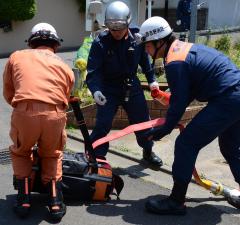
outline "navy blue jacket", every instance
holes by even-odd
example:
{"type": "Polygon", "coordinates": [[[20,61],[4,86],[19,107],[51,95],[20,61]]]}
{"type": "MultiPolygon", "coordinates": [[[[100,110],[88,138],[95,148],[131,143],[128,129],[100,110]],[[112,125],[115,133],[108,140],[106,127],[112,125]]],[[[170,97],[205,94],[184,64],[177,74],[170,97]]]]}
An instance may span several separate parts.
{"type": "Polygon", "coordinates": [[[167,110],[166,122],[162,128],[162,132],[163,136],[171,132],[183,115],[187,106],[195,99],[201,102],[210,102],[217,98],[221,97],[224,93],[240,83],[240,70],[232,63],[230,59],[220,52],[212,48],[202,45],[183,42],[176,40],[172,44],[165,59],[165,70],[167,79],[171,93],[170,104],[168,111],[167,110]]]}
{"type": "Polygon", "coordinates": [[[122,40],[118,41],[113,38],[109,31],[105,31],[99,34],[97,38],[93,42],[90,51],[88,59],[87,70],[88,72],[86,80],[88,87],[93,94],[96,91],[102,91],[108,89],[116,92],[123,87],[124,81],[127,78],[131,78],[134,80],[133,85],[140,85],[138,78],[136,76],[137,70],[139,64],[141,67],[143,72],[146,76],[148,83],[155,81],[155,77],[154,72],[151,66],[148,54],[144,51],[144,46],[136,45],[133,35],[140,30],[137,28],[130,28],[130,33],[127,39],[123,38],[122,40]]]}

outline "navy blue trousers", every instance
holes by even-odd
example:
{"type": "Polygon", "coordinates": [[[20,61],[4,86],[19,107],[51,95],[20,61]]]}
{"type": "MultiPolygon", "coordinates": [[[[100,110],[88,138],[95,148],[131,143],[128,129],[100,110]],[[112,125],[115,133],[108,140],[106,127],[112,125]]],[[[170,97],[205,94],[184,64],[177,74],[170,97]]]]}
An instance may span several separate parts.
{"type": "Polygon", "coordinates": [[[205,146],[218,137],[220,150],[223,156],[229,165],[232,173],[236,182],[240,185],[240,87],[235,87],[235,88],[208,102],[207,106],[197,114],[184,130],[180,134],[177,138],[175,144],[175,149],[174,162],[172,167],[173,177],[174,181],[186,183],[190,182],[197,157],[200,150],[205,146]]]}
{"type": "MultiPolygon", "coordinates": [[[[138,91],[138,92],[130,96],[129,102],[124,102],[123,96],[105,93],[104,94],[108,102],[103,106],[97,105],[96,124],[90,136],[92,141],[92,142],[107,135],[112,127],[112,122],[115,115],[117,111],[119,106],[122,105],[127,114],[128,118],[130,124],[134,124],[142,122],[149,121],[150,120],[148,107],[143,93],[142,91],[138,91]]],[[[147,131],[145,130],[143,131],[135,132],[136,137],[138,145],[144,149],[148,151],[152,151],[153,141],[147,141],[141,136],[147,131]]],[[[96,148],[96,155],[105,156],[107,153],[109,146],[109,142],[96,148]]]]}

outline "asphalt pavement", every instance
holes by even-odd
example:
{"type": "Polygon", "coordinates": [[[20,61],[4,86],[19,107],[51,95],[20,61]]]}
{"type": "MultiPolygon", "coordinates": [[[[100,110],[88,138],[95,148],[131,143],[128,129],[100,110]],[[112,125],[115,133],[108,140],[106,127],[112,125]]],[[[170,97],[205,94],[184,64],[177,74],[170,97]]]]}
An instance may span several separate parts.
{"type": "MultiPolygon", "coordinates": [[[[109,160],[113,162],[117,162],[123,165],[121,168],[116,168],[113,170],[124,179],[125,186],[120,196],[120,201],[113,197],[109,202],[103,203],[99,202],[92,203],[82,202],[66,199],[65,200],[67,207],[67,213],[59,224],[66,225],[77,225],[81,224],[88,225],[123,225],[128,224],[151,225],[214,225],[218,224],[227,225],[234,225],[239,224],[239,218],[234,214],[238,213],[233,208],[231,213],[227,213],[213,205],[207,203],[202,199],[187,199],[188,213],[186,216],[162,216],[146,213],[144,205],[147,200],[153,198],[163,198],[170,194],[169,190],[158,185],[140,178],[136,175],[141,174],[142,178],[147,175],[139,164],[110,153],[109,160]]],[[[13,212],[12,207],[15,197],[15,190],[13,192],[11,166],[9,165],[0,165],[1,174],[0,181],[1,185],[0,200],[0,224],[3,225],[36,225],[55,224],[49,220],[48,213],[46,206],[48,198],[44,195],[32,194],[32,208],[30,217],[24,220],[17,218],[13,212]]]]}

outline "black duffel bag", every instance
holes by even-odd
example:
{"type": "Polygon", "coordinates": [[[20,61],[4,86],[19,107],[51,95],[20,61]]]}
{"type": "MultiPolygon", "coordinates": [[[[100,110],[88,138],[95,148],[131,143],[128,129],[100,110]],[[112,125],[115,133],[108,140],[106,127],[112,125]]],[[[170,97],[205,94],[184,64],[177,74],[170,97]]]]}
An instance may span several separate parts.
{"type": "MultiPolygon", "coordinates": [[[[62,177],[62,189],[64,196],[73,197],[74,199],[85,200],[91,200],[104,201],[110,199],[111,194],[119,195],[124,185],[124,183],[120,176],[113,174],[111,165],[105,160],[96,158],[94,150],[92,146],[87,128],[81,111],[78,99],[72,98],[70,102],[76,118],[79,128],[83,135],[85,143],[85,152],[80,153],[68,152],[64,152],[63,156],[62,165],[63,174],[62,177]]],[[[41,160],[38,156],[37,152],[38,148],[36,145],[33,149],[33,156],[34,160],[33,167],[33,172],[31,177],[32,183],[31,191],[35,192],[46,193],[45,187],[41,184],[41,160]]]]}
{"type": "MultiPolygon", "coordinates": [[[[64,152],[63,156],[62,165],[63,172],[62,179],[62,190],[65,197],[73,198],[78,200],[85,201],[89,201],[93,200],[98,201],[105,201],[110,199],[111,195],[115,195],[118,197],[124,185],[124,183],[120,176],[113,173],[110,164],[105,160],[97,159],[95,164],[90,163],[88,158],[85,153],[64,152]]],[[[31,178],[32,187],[31,190],[33,192],[45,193],[47,192],[46,188],[42,185],[41,180],[41,159],[38,157],[36,152],[34,154],[34,159],[33,172],[31,178]]],[[[34,151],[37,151],[36,147],[34,151]]]]}

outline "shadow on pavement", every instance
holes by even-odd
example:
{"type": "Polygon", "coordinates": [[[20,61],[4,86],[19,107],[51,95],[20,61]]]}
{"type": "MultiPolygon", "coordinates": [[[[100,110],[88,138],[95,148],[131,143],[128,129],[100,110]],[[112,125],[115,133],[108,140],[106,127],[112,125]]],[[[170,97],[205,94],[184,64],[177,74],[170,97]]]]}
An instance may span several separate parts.
{"type": "Polygon", "coordinates": [[[43,221],[45,221],[50,224],[55,224],[55,222],[53,222],[49,219],[48,214],[48,210],[46,206],[47,204],[47,199],[45,195],[36,194],[32,194],[31,199],[33,204],[32,205],[31,212],[29,217],[25,219],[21,219],[16,216],[13,211],[13,203],[14,205],[16,195],[8,195],[6,196],[6,200],[0,199],[0,215],[1,213],[0,220],[0,224],[3,225],[22,225],[20,224],[27,225],[37,225],[41,223],[43,221]]]}
{"type": "MultiPolygon", "coordinates": [[[[148,225],[166,224],[169,225],[201,225],[205,224],[210,225],[215,225],[220,223],[222,219],[221,219],[223,212],[215,207],[210,205],[204,204],[193,206],[188,206],[188,212],[186,216],[162,216],[146,212],[144,205],[147,200],[155,197],[162,198],[167,197],[163,195],[158,195],[156,196],[151,196],[147,198],[143,199],[135,200],[112,200],[111,202],[104,204],[92,204],[87,207],[87,211],[92,214],[100,216],[109,217],[116,217],[121,216],[124,221],[131,224],[148,225]]],[[[194,205],[194,203],[191,204],[194,205]]]]}
{"type": "MultiPolygon", "coordinates": [[[[224,212],[211,205],[195,203],[198,200],[202,202],[203,199],[194,199],[195,201],[187,200],[188,212],[187,216],[162,216],[146,212],[144,205],[148,199],[156,198],[163,198],[167,195],[156,195],[145,198],[133,200],[112,200],[105,203],[101,202],[97,203],[82,203],[69,199],[65,199],[66,206],[85,206],[86,212],[93,216],[96,215],[104,217],[121,217],[122,220],[129,224],[148,225],[167,225],[205,225],[203,224],[214,225],[221,223],[224,212]]],[[[54,222],[50,221],[48,217],[48,212],[46,207],[47,199],[45,195],[34,194],[32,197],[33,207],[32,205],[31,215],[29,219],[22,220],[16,217],[12,210],[12,206],[15,199],[15,195],[7,195],[7,200],[0,199],[0,213],[1,211],[0,222],[1,225],[37,225],[42,223],[54,224],[54,222]]],[[[235,209],[229,207],[231,214],[235,214],[240,213],[235,209]]]]}

